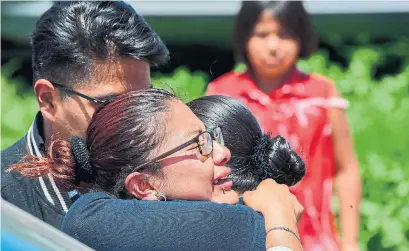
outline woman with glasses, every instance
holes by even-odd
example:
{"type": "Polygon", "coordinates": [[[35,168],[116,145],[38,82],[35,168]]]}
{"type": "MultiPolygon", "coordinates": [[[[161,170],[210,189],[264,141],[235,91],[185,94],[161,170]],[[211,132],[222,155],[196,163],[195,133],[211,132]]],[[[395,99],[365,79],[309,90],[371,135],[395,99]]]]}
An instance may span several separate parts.
{"type": "Polygon", "coordinates": [[[62,230],[80,241],[97,250],[264,250],[281,246],[286,246],[296,250],[301,250],[298,237],[296,224],[302,212],[302,207],[290,193],[287,187],[268,180],[260,184],[255,191],[243,194],[243,201],[248,206],[219,204],[210,201],[224,202],[220,198],[231,190],[232,183],[228,176],[231,170],[225,166],[231,157],[229,151],[224,145],[221,127],[206,128],[190,109],[173,95],[157,88],[142,91],[123,94],[112,102],[100,108],[93,117],[87,131],[86,138],[71,137],[69,142],[55,139],[48,147],[48,157],[43,158],[28,156],[21,162],[10,169],[29,177],[37,177],[51,174],[57,182],[71,189],[86,183],[92,192],[82,195],[69,210],[62,223],[62,230]]]}

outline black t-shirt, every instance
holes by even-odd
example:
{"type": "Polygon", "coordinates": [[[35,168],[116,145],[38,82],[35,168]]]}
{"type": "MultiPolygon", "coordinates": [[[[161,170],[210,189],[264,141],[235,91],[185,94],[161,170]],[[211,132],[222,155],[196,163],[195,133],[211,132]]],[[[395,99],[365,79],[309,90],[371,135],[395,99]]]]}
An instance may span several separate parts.
{"type": "Polygon", "coordinates": [[[266,250],[265,243],[266,237],[264,218],[253,210],[243,205],[231,205],[208,202],[173,201],[148,201],[115,199],[106,193],[87,193],[78,199],[69,210],[63,221],[61,230],[92,248],[98,250],[114,250],[129,251],[133,250],[154,251],[164,250],[169,251],[173,250],[178,251],[220,250],[249,251],[266,250]]]}

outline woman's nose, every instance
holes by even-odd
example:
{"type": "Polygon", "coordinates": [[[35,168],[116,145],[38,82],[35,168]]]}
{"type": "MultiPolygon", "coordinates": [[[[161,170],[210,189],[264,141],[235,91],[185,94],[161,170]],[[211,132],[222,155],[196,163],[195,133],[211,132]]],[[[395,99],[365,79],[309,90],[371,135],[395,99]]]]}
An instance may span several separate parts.
{"type": "Polygon", "coordinates": [[[231,157],[231,153],[229,149],[226,147],[214,141],[213,144],[213,160],[215,165],[222,166],[227,164],[231,157]]]}
{"type": "Polygon", "coordinates": [[[270,35],[268,38],[267,43],[268,49],[273,52],[276,51],[279,43],[279,38],[275,35],[270,35]]]}

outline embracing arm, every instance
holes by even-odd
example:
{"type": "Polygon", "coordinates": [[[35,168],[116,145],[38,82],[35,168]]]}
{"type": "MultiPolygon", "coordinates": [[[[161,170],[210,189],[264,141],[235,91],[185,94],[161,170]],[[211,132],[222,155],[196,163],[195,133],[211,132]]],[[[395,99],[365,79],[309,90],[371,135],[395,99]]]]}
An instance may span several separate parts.
{"type": "Polygon", "coordinates": [[[251,209],[241,205],[233,206],[208,202],[195,202],[173,201],[164,202],[154,201],[119,200],[102,193],[86,194],[79,198],[70,209],[65,218],[62,225],[62,230],[66,233],[94,249],[99,250],[224,250],[266,250],[265,242],[266,236],[263,217],[251,209]]]}
{"type": "MultiPolygon", "coordinates": [[[[353,140],[348,125],[345,109],[339,108],[331,108],[329,115],[333,133],[333,140],[334,152],[337,169],[337,190],[340,203],[340,215],[343,241],[342,244],[343,250],[349,250],[353,251],[358,249],[357,243],[358,239],[360,211],[361,189],[361,180],[359,170],[359,165],[354,151],[353,140]]],[[[334,87],[332,97],[340,98],[334,87]]]]}
{"type": "Polygon", "coordinates": [[[243,195],[243,201],[254,209],[241,205],[218,204],[213,202],[173,201],[164,202],[155,201],[122,200],[113,198],[105,193],[88,193],[79,198],[69,210],[62,223],[62,231],[97,250],[224,250],[245,250],[264,251],[268,248],[278,247],[282,246],[291,248],[295,251],[303,250],[296,236],[287,231],[279,230],[271,231],[267,236],[267,245],[266,241],[266,229],[279,226],[289,228],[297,235],[297,223],[302,214],[303,208],[289,191],[288,187],[280,185],[269,179],[262,182],[255,191],[247,192],[243,195]],[[267,194],[274,199],[265,200],[267,194]],[[265,217],[256,212],[261,212],[265,217]]]}

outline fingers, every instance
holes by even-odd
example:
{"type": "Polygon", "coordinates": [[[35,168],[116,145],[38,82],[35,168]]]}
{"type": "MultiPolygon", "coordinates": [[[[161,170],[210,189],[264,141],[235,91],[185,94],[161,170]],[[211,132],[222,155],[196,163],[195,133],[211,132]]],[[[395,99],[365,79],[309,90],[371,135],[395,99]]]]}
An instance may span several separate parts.
{"type": "Polygon", "coordinates": [[[282,208],[282,210],[289,210],[293,212],[294,216],[293,216],[297,223],[299,222],[304,212],[304,208],[299,202],[295,195],[291,193],[289,187],[284,184],[280,184],[276,183],[273,179],[267,179],[262,181],[259,185],[256,190],[252,191],[248,191],[243,194],[243,199],[245,204],[260,212],[265,211],[268,209],[275,208],[275,210],[280,210],[277,208],[282,208]]]}

